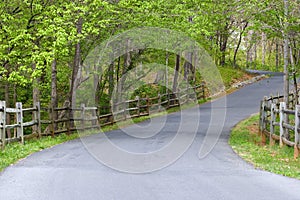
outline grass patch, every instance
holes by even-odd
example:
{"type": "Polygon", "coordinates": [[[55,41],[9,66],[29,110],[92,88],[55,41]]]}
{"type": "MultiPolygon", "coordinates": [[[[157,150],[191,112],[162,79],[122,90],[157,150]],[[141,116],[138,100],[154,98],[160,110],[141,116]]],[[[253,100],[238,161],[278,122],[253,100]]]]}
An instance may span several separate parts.
{"type": "Polygon", "coordinates": [[[261,146],[261,140],[258,134],[258,124],[259,116],[255,115],[241,122],[232,130],[230,138],[229,143],[237,154],[247,161],[253,164],[257,168],[265,170],[274,173],[279,174],[290,177],[300,179],[300,159],[295,160],[293,157],[294,155],[293,148],[285,146],[281,149],[278,144],[271,146],[267,145],[261,146]]]}
{"type": "Polygon", "coordinates": [[[231,87],[232,84],[242,81],[250,79],[253,75],[246,72],[242,70],[238,69],[234,69],[231,67],[218,67],[218,69],[223,80],[223,82],[225,86],[227,89],[231,87]]]}
{"type": "Polygon", "coordinates": [[[19,160],[26,157],[31,154],[53,146],[59,144],[60,144],[73,139],[78,138],[78,134],[73,134],[68,136],[64,134],[61,134],[56,137],[52,138],[51,136],[43,137],[40,139],[34,139],[26,140],[24,145],[21,144],[16,142],[7,144],[4,150],[0,151],[0,172],[4,169],[10,165],[15,163],[19,160]]]}

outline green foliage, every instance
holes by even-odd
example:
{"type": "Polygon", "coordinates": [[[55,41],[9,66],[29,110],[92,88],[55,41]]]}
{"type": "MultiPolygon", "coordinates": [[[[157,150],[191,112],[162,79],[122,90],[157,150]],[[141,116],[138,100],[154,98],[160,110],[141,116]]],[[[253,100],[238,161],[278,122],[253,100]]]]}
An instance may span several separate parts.
{"type": "Polygon", "coordinates": [[[165,94],[166,92],[167,91],[165,86],[153,84],[145,84],[141,86],[141,87],[134,91],[134,94],[133,92],[132,97],[139,96],[142,98],[148,97],[150,98],[159,96],[157,95],[159,94],[165,94]]]}
{"type": "Polygon", "coordinates": [[[226,88],[229,88],[232,84],[241,80],[245,78],[243,77],[247,74],[243,71],[238,69],[234,69],[230,67],[218,67],[218,69],[220,73],[223,80],[223,82],[226,88]]]}
{"type": "MultiPolygon", "coordinates": [[[[0,26],[0,64],[1,84],[14,85],[18,87],[17,97],[21,99],[30,99],[28,94],[23,94],[23,90],[30,90],[29,86],[38,79],[38,83],[32,87],[39,87],[44,106],[50,101],[50,86],[51,64],[54,58],[57,62],[58,90],[60,105],[68,96],[70,79],[74,63],[75,45],[78,41],[81,45],[81,61],[83,61],[90,50],[109,37],[132,28],[145,26],[166,28],[183,32],[197,41],[207,50],[218,64],[222,56],[225,55],[225,63],[229,63],[236,45],[236,35],[240,32],[240,28],[245,22],[249,22],[249,31],[255,31],[258,35],[263,30],[267,35],[267,39],[282,39],[282,23],[287,20],[289,24],[289,31],[295,56],[297,58],[297,48],[299,41],[299,35],[297,31],[299,26],[299,2],[290,0],[289,17],[283,15],[283,1],[244,1],[211,1],[189,0],[184,1],[174,0],[160,0],[144,1],[130,0],[110,1],[94,0],[72,1],[68,0],[46,1],[24,1],[12,0],[0,2],[1,15],[0,26]],[[79,19],[83,19],[83,24],[81,34],[77,34],[76,26],[79,19]]],[[[164,64],[165,52],[149,52],[134,60],[133,67],[142,60],[145,63],[154,61],[164,64]]],[[[275,70],[275,55],[272,51],[264,67],[259,61],[261,52],[258,51],[257,60],[252,63],[259,69],[275,70]]],[[[240,66],[245,65],[246,43],[242,43],[243,49],[238,52],[238,62],[240,66]]],[[[170,55],[169,66],[174,67],[174,55],[170,55]]],[[[256,37],[249,42],[259,44],[260,37],[256,37]]],[[[247,37],[249,32],[246,31],[243,37],[247,37]]]]}

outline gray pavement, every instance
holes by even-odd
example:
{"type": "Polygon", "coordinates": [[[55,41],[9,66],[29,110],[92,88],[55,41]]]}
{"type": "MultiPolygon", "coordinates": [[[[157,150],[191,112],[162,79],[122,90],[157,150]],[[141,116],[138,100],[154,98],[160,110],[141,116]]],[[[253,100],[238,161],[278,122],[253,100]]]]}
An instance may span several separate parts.
{"type": "MultiPolygon", "coordinates": [[[[226,110],[226,117],[221,136],[211,152],[204,159],[199,159],[198,154],[206,133],[209,124],[220,126],[218,119],[211,123],[210,102],[189,110],[189,113],[200,111],[200,122],[194,142],[188,150],[173,164],[160,170],[149,173],[134,174],[118,172],[102,164],[88,152],[80,140],[75,140],[34,154],[15,165],[7,168],[0,176],[0,200],[20,199],[24,200],[51,199],[57,200],[96,199],[119,199],[123,200],[136,199],[161,199],[165,200],[190,199],[223,199],[230,200],[241,199],[300,200],[300,181],[256,169],[251,165],[245,162],[234,153],[228,143],[230,129],[238,122],[259,110],[259,103],[263,96],[281,91],[282,83],[282,76],[272,76],[272,77],[245,87],[227,96],[227,105],[216,109],[226,110]]],[[[154,151],[167,145],[172,139],[178,128],[178,124],[182,118],[181,113],[174,113],[167,116],[165,125],[157,135],[144,139],[138,139],[130,137],[119,130],[113,131],[107,134],[113,143],[129,151],[144,153],[154,151]]],[[[155,118],[151,126],[157,126],[161,123],[163,118],[155,118]]],[[[137,134],[144,133],[138,128],[127,127],[137,134]]],[[[88,138],[92,141],[101,138],[100,134],[88,138]]],[[[139,127],[147,126],[147,122],[142,122],[139,127]]],[[[152,128],[143,128],[147,132],[152,128]]]]}

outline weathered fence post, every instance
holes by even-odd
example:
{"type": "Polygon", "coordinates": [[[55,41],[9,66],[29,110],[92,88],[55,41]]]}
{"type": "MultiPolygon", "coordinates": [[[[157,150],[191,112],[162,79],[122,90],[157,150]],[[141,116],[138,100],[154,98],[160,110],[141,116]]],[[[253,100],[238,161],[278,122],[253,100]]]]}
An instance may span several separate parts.
{"type": "Polygon", "coordinates": [[[186,95],[187,101],[187,103],[189,103],[191,99],[191,94],[192,88],[189,84],[188,82],[187,85],[188,83],[187,88],[187,92],[186,93],[187,97],[186,95]]]}
{"type": "Polygon", "coordinates": [[[23,118],[22,103],[20,102],[16,102],[17,116],[17,125],[18,123],[17,131],[17,138],[20,138],[21,139],[21,143],[24,144],[24,140],[23,127],[23,118]]]}
{"type": "MultiPolygon", "coordinates": [[[[197,103],[200,99],[198,98],[198,94],[197,87],[196,85],[194,89],[193,87],[193,95],[197,95],[192,97],[194,98],[194,100],[195,98],[197,103]]],[[[201,86],[200,85],[200,87],[201,87],[201,86]]]]}
{"type": "Polygon", "coordinates": [[[73,119],[70,119],[70,111],[71,113],[70,103],[68,100],[66,103],[66,116],[65,114],[66,118],[66,123],[67,135],[70,135],[71,133],[71,129],[70,124],[71,126],[71,120],[73,119]]]}
{"type": "Polygon", "coordinates": [[[275,142],[272,137],[272,136],[275,132],[274,129],[274,125],[276,118],[275,111],[276,105],[275,103],[271,103],[271,110],[270,125],[270,133],[269,142],[270,146],[272,146],[276,143],[275,142]]]}
{"type": "Polygon", "coordinates": [[[266,137],[264,133],[266,126],[266,115],[267,117],[265,108],[266,106],[266,98],[265,96],[263,101],[261,101],[261,106],[260,111],[261,115],[260,124],[260,129],[261,141],[262,145],[265,145],[266,143],[266,137]]]}
{"type": "Polygon", "coordinates": [[[85,128],[85,105],[83,102],[81,105],[81,129],[84,130],[85,128]]]}
{"type": "MultiPolygon", "coordinates": [[[[114,118],[115,118],[113,114],[113,112],[116,108],[113,100],[110,100],[109,114],[110,113],[111,114],[108,119],[108,121],[111,123],[109,124],[114,124],[114,118]]],[[[99,124],[101,128],[101,123],[99,123],[99,124]]]]}
{"type": "Polygon", "coordinates": [[[126,100],[123,100],[123,101],[122,105],[123,103],[122,107],[123,111],[123,116],[125,122],[127,118],[126,106],[128,106],[126,104],[126,100]]]}
{"type": "Polygon", "coordinates": [[[260,103],[259,120],[259,131],[262,132],[263,122],[263,100],[261,100],[260,103]]]}
{"type": "Polygon", "coordinates": [[[54,137],[55,135],[55,128],[54,130],[55,124],[54,126],[55,122],[53,116],[54,116],[53,111],[54,113],[54,107],[51,105],[49,108],[50,122],[50,126],[51,136],[54,137]]]}
{"type": "Polygon", "coordinates": [[[170,107],[170,93],[168,89],[167,98],[167,109],[171,108],[170,107]]]}
{"type": "Polygon", "coordinates": [[[298,133],[299,125],[299,121],[300,121],[299,119],[300,105],[296,105],[295,110],[295,131],[294,129],[295,134],[295,138],[294,153],[294,159],[298,158],[299,154],[298,143],[299,145],[299,131],[298,133]]]}
{"type": "MultiPolygon", "coordinates": [[[[189,94],[188,96],[189,92],[189,85],[187,81],[186,86],[186,91],[184,93],[185,96],[186,94],[185,99],[183,102],[185,103],[188,103],[189,99],[189,94]]],[[[181,101],[179,96],[179,107],[180,105],[180,101],[181,101]]]]}
{"type": "Polygon", "coordinates": [[[184,104],[185,99],[184,95],[181,95],[186,92],[186,88],[185,88],[181,90],[181,88],[178,88],[177,91],[175,103],[176,105],[177,103],[180,108],[180,103],[183,103],[184,104]]]}
{"type": "Polygon", "coordinates": [[[140,116],[140,97],[138,96],[136,96],[137,106],[137,114],[139,118],[140,116]]]}
{"type": "Polygon", "coordinates": [[[286,116],[285,115],[284,111],[286,108],[286,103],[284,102],[280,102],[280,147],[284,146],[283,145],[283,143],[282,138],[284,134],[284,130],[283,123],[285,123],[286,116]]]}
{"type": "Polygon", "coordinates": [[[190,102],[192,99],[194,102],[195,97],[194,99],[194,95],[193,95],[195,90],[194,90],[193,86],[189,86],[188,98],[190,102]]]}
{"type": "Polygon", "coordinates": [[[2,145],[2,151],[5,147],[6,141],[5,142],[6,138],[6,129],[5,131],[6,125],[6,102],[4,101],[0,101],[0,133],[2,145]]]}
{"type": "Polygon", "coordinates": [[[52,105],[52,110],[51,115],[53,130],[53,137],[55,133],[58,129],[58,122],[57,124],[58,116],[58,109],[52,105]]]}
{"type": "Polygon", "coordinates": [[[196,96],[195,97],[197,100],[200,99],[200,92],[201,92],[201,96],[202,95],[202,83],[201,85],[197,85],[193,87],[194,92],[196,96]],[[199,92],[199,87],[201,90],[201,91],[200,90],[199,92]]]}
{"type": "Polygon", "coordinates": [[[205,97],[205,83],[204,82],[201,84],[202,88],[201,86],[202,90],[202,96],[203,100],[207,99],[205,97]]]}
{"type": "Polygon", "coordinates": [[[162,111],[161,110],[161,94],[158,94],[158,112],[162,111]]]}
{"type": "Polygon", "coordinates": [[[36,102],[34,106],[35,106],[36,111],[34,111],[34,120],[36,123],[36,128],[38,136],[39,139],[41,136],[41,125],[40,110],[40,102],[36,102]]]}
{"type": "Polygon", "coordinates": [[[94,126],[98,126],[99,128],[98,114],[98,107],[96,107],[92,112],[94,113],[92,114],[95,119],[95,120],[92,121],[92,125],[94,126]]]}
{"type": "Polygon", "coordinates": [[[146,101],[146,107],[148,115],[150,115],[150,100],[148,95],[147,94],[146,101]]]}

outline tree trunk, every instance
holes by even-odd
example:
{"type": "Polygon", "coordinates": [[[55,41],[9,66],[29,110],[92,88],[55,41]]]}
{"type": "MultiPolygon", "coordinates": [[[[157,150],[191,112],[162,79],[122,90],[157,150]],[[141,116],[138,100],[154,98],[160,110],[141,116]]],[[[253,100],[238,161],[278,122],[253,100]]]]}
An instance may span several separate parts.
{"type": "Polygon", "coordinates": [[[220,64],[221,66],[225,66],[226,62],[226,54],[228,39],[229,35],[228,31],[229,27],[229,23],[227,22],[224,27],[221,33],[220,34],[220,53],[221,51],[220,64]]]}
{"type": "Polygon", "coordinates": [[[272,59],[272,52],[274,52],[274,43],[276,43],[275,39],[274,38],[270,41],[268,41],[268,46],[267,44],[268,48],[268,63],[266,64],[271,65],[272,61],[271,63],[272,59]]]}
{"type": "MultiPolygon", "coordinates": [[[[214,59],[216,64],[219,63],[220,63],[219,49],[217,48],[215,48],[215,50],[213,54],[214,55],[214,59]]],[[[220,42],[221,38],[220,33],[218,30],[216,33],[216,42],[215,40],[216,44],[215,42],[216,47],[219,47],[220,46],[220,42]]],[[[213,48],[213,44],[212,47],[210,48],[213,48]]]]}
{"type": "Polygon", "coordinates": [[[254,69],[256,69],[257,53],[257,44],[255,41],[254,48],[254,69]]]}
{"type": "Polygon", "coordinates": [[[121,75],[122,75],[119,81],[117,88],[118,92],[117,93],[118,96],[116,100],[118,101],[116,102],[120,102],[124,91],[124,86],[126,79],[126,74],[129,69],[130,66],[132,61],[131,59],[130,46],[130,39],[127,39],[126,47],[127,49],[125,54],[124,55],[124,60],[123,67],[121,75]]]}
{"type": "Polygon", "coordinates": [[[14,106],[17,101],[17,97],[16,84],[14,84],[13,89],[13,102],[14,106]]]}
{"type": "Polygon", "coordinates": [[[166,94],[168,91],[169,84],[168,81],[168,70],[169,56],[169,52],[166,51],[166,55],[165,60],[166,64],[165,71],[165,80],[166,94]]]}
{"type": "MultiPolygon", "coordinates": [[[[69,96],[69,100],[71,108],[75,108],[76,106],[76,89],[78,86],[79,82],[79,78],[80,78],[78,73],[79,71],[81,60],[81,47],[80,40],[75,46],[75,53],[74,57],[72,75],[71,80],[71,84],[69,96]]],[[[77,23],[76,26],[77,31],[77,35],[80,35],[82,32],[83,19],[81,18],[79,18],[77,23]]],[[[74,117],[74,113],[72,110],[70,113],[70,118],[73,119],[74,117]]],[[[73,121],[71,121],[71,127],[75,126],[74,125],[73,121]]]]}
{"type": "Polygon", "coordinates": [[[295,62],[295,66],[296,66],[299,64],[300,58],[300,49],[298,45],[297,47],[296,39],[292,39],[294,40],[293,45],[294,43],[293,49],[294,47],[294,56],[295,60],[294,58],[295,62]]]}
{"type": "Polygon", "coordinates": [[[95,102],[95,106],[99,106],[100,104],[100,82],[99,78],[100,78],[98,73],[97,72],[100,71],[97,66],[94,66],[94,71],[96,71],[93,76],[94,81],[93,83],[95,94],[94,100],[95,102]]]}
{"type": "Polygon", "coordinates": [[[233,62],[233,66],[236,68],[237,67],[236,60],[237,55],[240,45],[242,41],[242,38],[243,34],[245,31],[248,25],[248,22],[246,22],[244,26],[243,26],[241,31],[239,35],[239,39],[237,45],[236,49],[235,47],[233,62]]]}
{"type": "MultiPolygon", "coordinates": [[[[287,22],[288,12],[288,0],[284,0],[284,10],[285,18],[283,34],[284,42],[284,101],[286,104],[288,110],[289,108],[289,78],[288,63],[289,65],[288,56],[289,47],[288,36],[288,32],[287,34],[288,26],[287,22]]],[[[287,129],[284,134],[285,138],[289,139],[289,132],[287,129]]],[[[286,117],[285,121],[288,123],[288,117],[286,117]]]]}
{"type": "Polygon", "coordinates": [[[193,58],[192,52],[187,52],[186,55],[186,59],[184,65],[184,79],[185,81],[189,81],[190,79],[190,74],[192,70],[192,56],[193,58]]]}
{"type": "Polygon", "coordinates": [[[33,104],[34,104],[40,101],[40,91],[38,87],[38,84],[41,82],[37,79],[33,81],[36,82],[32,85],[34,85],[33,90],[33,104]]]}
{"type": "MultiPolygon", "coordinates": [[[[9,108],[10,106],[10,97],[9,99],[10,93],[9,88],[9,84],[10,83],[6,82],[4,88],[5,86],[5,97],[6,107],[9,108]]],[[[6,124],[9,124],[7,125],[11,124],[11,119],[10,114],[6,114],[6,124]]],[[[6,129],[6,131],[8,138],[11,138],[11,131],[10,129],[6,129]]]]}
{"type": "Polygon", "coordinates": [[[112,61],[112,62],[109,66],[108,77],[109,75],[109,97],[111,98],[113,93],[114,85],[114,61],[112,61]]]}
{"type": "Polygon", "coordinates": [[[252,66],[253,58],[253,30],[250,30],[247,37],[247,48],[246,63],[248,68],[252,66]]]}
{"type": "Polygon", "coordinates": [[[183,65],[184,73],[184,80],[187,81],[188,80],[189,70],[189,63],[186,59],[183,65]]]}
{"type": "Polygon", "coordinates": [[[176,56],[175,69],[174,73],[173,86],[172,90],[174,93],[177,92],[178,77],[179,73],[180,63],[180,56],[178,53],[176,56]]]}
{"type": "Polygon", "coordinates": [[[220,64],[221,66],[225,66],[226,62],[226,54],[227,44],[228,38],[225,34],[222,36],[222,40],[220,48],[221,53],[220,64]]]}
{"type": "MultiPolygon", "coordinates": [[[[75,53],[74,57],[72,75],[71,79],[70,98],[70,105],[73,107],[75,107],[76,99],[76,89],[78,85],[79,78],[78,74],[80,66],[81,60],[81,45],[79,41],[75,46],[75,53]]],[[[77,35],[80,35],[82,31],[83,20],[80,17],[76,25],[77,31],[77,35]]]]}
{"type": "MultiPolygon", "coordinates": [[[[17,86],[15,83],[13,86],[13,105],[15,105],[17,101],[17,86]]],[[[17,130],[15,128],[14,130],[14,134],[16,135],[17,134],[17,130]]],[[[17,117],[16,115],[14,120],[17,121],[16,117],[17,117]]]]}
{"type": "MultiPolygon", "coordinates": [[[[288,109],[289,107],[289,78],[288,63],[289,65],[288,56],[288,50],[289,48],[288,35],[287,33],[288,25],[286,21],[284,24],[283,36],[284,40],[284,101],[286,104],[288,109]]],[[[284,0],[284,9],[285,19],[287,19],[288,11],[288,0],[284,0]]]]}
{"type": "MultiPolygon", "coordinates": [[[[57,108],[58,104],[57,91],[57,62],[55,58],[52,62],[51,69],[51,107],[53,108],[57,108]]],[[[58,117],[57,111],[52,110],[52,120],[57,120],[57,115],[58,117]]],[[[54,131],[58,130],[57,129],[57,125],[58,124],[54,123],[54,131]]]]}
{"type": "Polygon", "coordinates": [[[291,46],[289,46],[290,60],[291,65],[294,70],[294,60],[293,51],[291,46]]]}
{"type": "Polygon", "coordinates": [[[279,47],[278,40],[276,40],[276,51],[275,49],[276,53],[276,71],[279,71],[279,47]]]}
{"type": "Polygon", "coordinates": [[[194,50],[193,55],[192,71],[192,81],[194,85],[196,78],[196,71],[198,64],[198,51],[196,50],[194,50]]]}
{"type": "Polygon", "coordinates": [[[263,31],[261,37],[262,52],[262,58],[261,62],[262,60],[262,65],[265,65],[266,49],[268,48],[266,48],[267,44],[267,40],[266,35],[263,31]]]}
{"type": "MultiPolygon", "coordinates": [[[[39,86],[40,82],[41,82],[39,77],[38,77],[34,79],[33,82],[33,105],[37,105],[35,104],[38,103],[40,100],[40,93],[39,86]]],[[[32,132],[35,133],[37,132],[36,127],[37,126],[32,126],[32,132]]],[[[37,69],[36,68],[36,64],[34,62],[33,66],[33,70],[37,69]]]]}
{"type": "Polygon", "coordinates": [[[117,70],[116,74],[117,84],[119,81],[119,77],[120,69],[121,61],[121,57],[118,58],[117,66],[117,70]]]}

